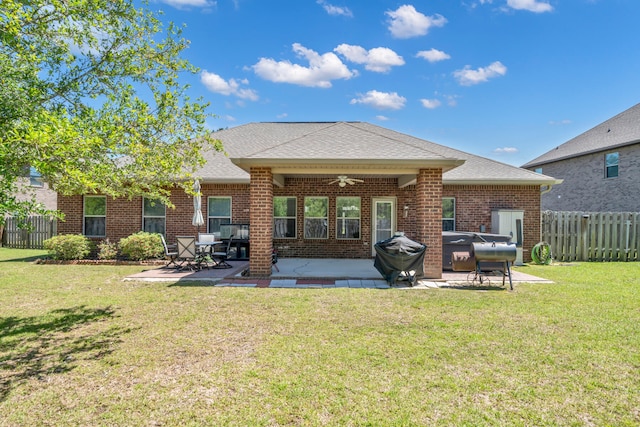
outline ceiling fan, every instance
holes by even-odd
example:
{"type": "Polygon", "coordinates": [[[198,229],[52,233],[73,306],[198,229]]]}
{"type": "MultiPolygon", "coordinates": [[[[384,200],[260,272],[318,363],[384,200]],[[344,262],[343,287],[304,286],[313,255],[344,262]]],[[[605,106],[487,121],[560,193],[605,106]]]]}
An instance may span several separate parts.
{"type": "Polygon", "coordinates": [[[349,178],[348,176],[344,175],[339,175],[336,179],[329,182],[327,183],[330,185],[336,183],[341,187],[345,187],[347,184],[352,185],[353,185],[358,182],[361,183],[365,181],[361,179],[349,178]]]}

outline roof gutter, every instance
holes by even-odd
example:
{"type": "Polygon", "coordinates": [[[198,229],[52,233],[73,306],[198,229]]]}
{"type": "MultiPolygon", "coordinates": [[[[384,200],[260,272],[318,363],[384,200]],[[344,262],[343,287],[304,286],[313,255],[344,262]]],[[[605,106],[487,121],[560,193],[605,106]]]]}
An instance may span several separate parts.
{"type": "Polygon", "coordinates": [[[443,168],[443,173],[464,164],[465,160],[461,159],[453,158],[419,159],[363,159],[329,158],[315,159],[303,158],[299,159],[267,158],[231,158],[230,160],[237,166],[248,172],[253,167],[269,167],[283,169],[293,169],[298,168],[307,170],[311,168],[325,169],[335,167],[348,168],[350,167],[363,170],[370,169],[414,169],[443,168]]]}
{"type": "Polygon", "coordinates": [[[557,184],[561,184],[564,180],[560,179],[534,180],[503,179],[475,180],[469,180],[443,179],[443,184],[446,185],[524,185],[528,186],[531,185],[548,186],[550,187],[557,184]]]}

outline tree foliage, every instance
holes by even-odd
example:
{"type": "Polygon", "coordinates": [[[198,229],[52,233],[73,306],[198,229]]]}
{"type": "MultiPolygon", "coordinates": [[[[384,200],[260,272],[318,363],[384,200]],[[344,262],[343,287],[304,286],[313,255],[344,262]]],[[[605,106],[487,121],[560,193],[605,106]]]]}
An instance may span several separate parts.
{"type": "Polygon", "coordinates": [[[179,56],[189,43],[182,37],[181,29],[171,24],[163,27],[159,19],[148,7],[136,8],[130,0],[3,0],[0,4],[0,188],[0,218],[6,213],[32,211],[36,208],[17,201],[13,198],[18,180],[30,166],[35,167],[55,190],[64,195],[97,193],[117,197],[130,197],[141,195],[170,204],[168,188],[177,182],[190,189],[189,175],[205,162],[200,152],[212,148],[221,149],[220,143],[211,139],[205,125],[208,104],[199,99],[194,101],[188,95],[188,86],[180,83],[180,75],[197,73],[197,69],[179,56]]]}

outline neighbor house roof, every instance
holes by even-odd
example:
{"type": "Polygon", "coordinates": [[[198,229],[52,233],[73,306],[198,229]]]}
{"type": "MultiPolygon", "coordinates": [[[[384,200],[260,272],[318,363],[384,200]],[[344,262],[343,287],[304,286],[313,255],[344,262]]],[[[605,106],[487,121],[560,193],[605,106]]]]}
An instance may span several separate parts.
{"type": "Polygon", "coordinates": [[[281,123],[252,123],[216,132],[211,135],[222,142],[227,154],[211,151],[204,154],[208,164],[196,174],[206,182],[228,182],[249,183],[249,167],[256,166],[272,167],[274,174],[290,175],[327,175],[340,173],[375,176],[381,175],[402,177],[405,185],[411,183],[419,169],[435,167],[444,169],[443,182],[447,184],[496,184],[551,185],[559,182],[550,177],[443,146],[382,127],[363,122],[313,122],[281,123]]]}
{"type": "Polygon", "coordinates": [[[566,142],[531,161],[522,166],[524,168],[530,168],[557,161],[601,151],[605,151],[632,144],[640,143],[640,103],[566,142]]]}

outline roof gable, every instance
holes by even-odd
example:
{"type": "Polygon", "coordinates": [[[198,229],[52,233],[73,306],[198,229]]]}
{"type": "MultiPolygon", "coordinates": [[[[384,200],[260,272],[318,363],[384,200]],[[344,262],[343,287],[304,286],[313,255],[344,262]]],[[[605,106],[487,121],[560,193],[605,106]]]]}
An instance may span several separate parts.
{"type": "Polygon", "coordinates": [[[529,162],[522,166],[524,168],[529,168],[565,159],[579,156],[591,153],[613,149],[617,147],[634,144],[640,142],[640,104],[638,104],[568,141],[529,162]]]}

